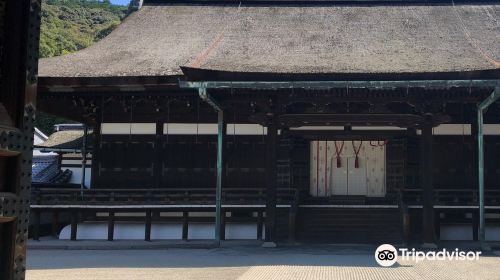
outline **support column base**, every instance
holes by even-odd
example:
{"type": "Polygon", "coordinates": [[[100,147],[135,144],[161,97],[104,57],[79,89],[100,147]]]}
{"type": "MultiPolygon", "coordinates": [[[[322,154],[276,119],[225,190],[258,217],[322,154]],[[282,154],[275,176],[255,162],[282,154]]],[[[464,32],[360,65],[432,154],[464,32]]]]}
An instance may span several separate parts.
{"type": "Polygon", "coordinates": [[[278,245],[274,242],[264,242],[262,245],[263,248],[276,248],[277,246],[278,245]]]}

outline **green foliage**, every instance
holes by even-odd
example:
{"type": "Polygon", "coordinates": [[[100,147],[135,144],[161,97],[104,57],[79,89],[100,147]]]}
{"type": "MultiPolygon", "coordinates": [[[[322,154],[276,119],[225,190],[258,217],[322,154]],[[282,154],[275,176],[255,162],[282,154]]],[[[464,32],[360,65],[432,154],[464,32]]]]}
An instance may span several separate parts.
{"type": "Polygon", "coordinates": [[[41,131],[47,135],[51,135],[54,132],[53,127],[55,124],[70,123],[76,123],[76,122],[59,117],[55,116],[39,111],[37,111],[36,120],[36,127],[41,130],[41,131]]]}
{"type": "MultiPolygon", "coordinates": [[[[112,5],[109,0],[43,0],[41,25],[40,44],[40,57],[44,58],[68,54],[87,47],[108,35],[127,15],[127,8],[125,7],[112,5]]],[[[37,114],[36,126],[42,131],[50,135],[53,131],[53,125],[63,123],[72,123],[72,121],[57,117],[38,111],[37,114]]]]}
{"type": "Polygon", "coordinates": [[[87,47],[109,34],[127,15],[127,8],[125,7],[112,5],[109,0],[45,0],[42,6],[42,17],[40,41],[40,56],[41,58],[63,55],[74,52],[87,47]]]}

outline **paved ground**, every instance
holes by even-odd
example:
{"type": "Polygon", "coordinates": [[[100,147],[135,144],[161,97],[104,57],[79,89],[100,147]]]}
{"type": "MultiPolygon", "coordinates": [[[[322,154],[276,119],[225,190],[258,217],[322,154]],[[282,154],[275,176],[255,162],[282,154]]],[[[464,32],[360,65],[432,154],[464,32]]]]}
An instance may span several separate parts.
{"type": "Polygon", "coordinates": [[[371,248],[339,247],[322,246],[317,247],[260,248],[250,246],[215,249],[169,249],[147,250],[29,250],[28,255],[27,280],[118,279],[122,280],[133,279],[245,279],[378,279],[382,280],[397,279],[448,279],[452,280],[465,279],[500,279],[500,256],[484,256],[478,261],[426,261],[419,263],[407,261],[390,268],[379,267],[375,262],[371,248]]]}

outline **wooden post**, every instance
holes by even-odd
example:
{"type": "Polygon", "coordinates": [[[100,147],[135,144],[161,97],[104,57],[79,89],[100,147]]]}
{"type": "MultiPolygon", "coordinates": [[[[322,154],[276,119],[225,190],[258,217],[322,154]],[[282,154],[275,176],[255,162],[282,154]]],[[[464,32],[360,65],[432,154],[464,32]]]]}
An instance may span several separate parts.
{"type": "MultiPolygon", "coordinates": [[[[81,182],[81,186],[80,186],[82,191],[81,194],[83,197],[83,189],[85,189],[86,170],[86,166],[87,158],[86,159],[87,153],[87,141],[88,129],[87,125],[84,124],[84,132],[82,142],[82,147],[81,151],[82,157],[82,164],[81,168],[82,175],[81,182]]],[[[61,157],[62,159],[62,154],[61,157]]]]}
{"type": "Polygon", "coordinates": [[[296,223],[296,221],[297,207],[293,205],[290,208],[289,216],[288,239],[290,243],[294,243],[295,241],[296,223]]]}
{"type": "Polygon", "coordinates": [[[59,221],[59,215],[58,210],[54,210],[52,214],[52,236],[54,237],[58,237],[59,224],[58,219],[59,221]]]}
{"type": "Polygon", "coordinates": [[[472,227],[473,239],[474,241],[478,241],[479,239],[479,210],[473,209],[472,212],[472,227]]]}
{"type": "MultiPolygon", "coordinates": [[[[472,178],[470,187],[477,190],[478,188],[479,176],[477,167],[479,162],[479,158],[478,156],[479,152],[478,147],[478,122],[476,114],[472,114],[471,123],[471,136],[472,144],[470,153],[471,155],[470,170],[470,174],[469,174],[472,178]]],[[[473,209],[471,215],[472,213],[472,226],[473,240],[478,242],[479,238],[479,210],[473,209]]],[[[477,206],[478,200],[478,196],[474,193],[472,197],[473,201],[472,202],[477,206]]]]}
{"type": "Polygon", "coordinates": [[[70,240],[75,241],[77,238],[77,233],[78,215],[78,210],[72,210],[71,213],[71,229],[70,240]]]}
{"type": "Polygon", "coordinates": [[[40,220],[41,212],[38,210],[34,210],[33,213],[33,240],[39,241],[40,225],[40,220]]]}
{"type": "Polygon", "coordinates": [[[258,240],[262,240],[263,224],[263,212],[262,210],[258,210],[257,215],[257,238],[258,240]]]}
{"type": "Polygon", "coordinates": [[[274,123],[270,123],[267,127],[267,157],[266,180],[266,206],[265,229],[265,236],[266,246],[275,246],[276,218],[276,186],[277,182],[276,178],[277,166],[277,128],[274,123]]]}
{"type": "Polygon", "coordinates": [[[145,241],[150,241],[151,239],[151,229],[152,219],[152,215],[151,211],[147,210],[145,214],[145,241]]]}
{"type": "Polygon", "coordinates": [[[91,168],[91,187],[98,187],[99,185],[100,162],[100,150],[102,140],[101,129],[101,110],[103,109],[98,109],[96,113],[96,122],[93,131],[92,155],[91,168]]]}
{"type": "Polygon", "coordinates": [[[216,207],[215,230],[215,238],[217,242],[220,242],[222,235],[221,231],[222,199],[222,188],[225,182],[225,159],[226,141],[227,121],[225,115],[223,111],[218,111],[218,132],[217,155],[217,170],[216,193],[216,207]]]}
{"type": "MultiPolygon", "coordinates": [[[[479,160],[478,153],[479,155],[478,144],[478,125],[477,116],[473,114],[471,121],[471,134],[470,139],[471,137],[472,144],[470,152],[471,158],[471,162],[469,162],[470,166],[470,172],[468,175],[473,178],[466,181],[471,185],[466,185],[466,182],[464,182],[464,187],[469,188],[478,189],[478,168],[477,168],[479,160]]],[[[477,203],[477,201],[474,202],[477,203]]]]}
{"type": "Polygon", "coordinates": [[[225,236],[226,220],[226,211],[222,210],[221,213],[221,223],[220,236],[221,240],[225,240],[225,236]]]}
{"type": "Polygon", "coordinates": [[[421,142],[421,158],[420,162],[421,170],[421,183],[423,194],[423,244],[432,245],[435,243],[435,229],[434,218],[435,214],[434,209],[433,178],[433,153],[432,130],[432,125],[429,123],[425,123],[422,129],[421,142]]]}
{"type": "Polygon", "coordinates": [[[108,235],[107,240],[109,241],[113,241],[114,237],[114,228],[115,220],[114,222],[115,215],[114,211],[110,211],[108,214],[108,235]]]}
{"type": "Polygon", "coordinates": [[[183,214],[183,218],[182,235],[182,240],[183,240],[187,241],[188,239],[189,221],[189,213],[188,211],[184,211],[183,214]]]}
{"type": "Polygon", "coordinates": [[[154,176],[154,187],[159,188],[161,187],[162,175],[162,137],[164,132],[163,130],[164,126],[163,125],[163,121],[157,121],[156,124],[156,130],[154,146],[155,155],[154,162],[154,168],[153,172],[154,176]]]}
{"type": "Polygon", "coordinates": [[[433,212],[435,213],[434,220],[435,236],[436,240],[440,240],[440,231],[441,213],[438,208],[433,212]]]}

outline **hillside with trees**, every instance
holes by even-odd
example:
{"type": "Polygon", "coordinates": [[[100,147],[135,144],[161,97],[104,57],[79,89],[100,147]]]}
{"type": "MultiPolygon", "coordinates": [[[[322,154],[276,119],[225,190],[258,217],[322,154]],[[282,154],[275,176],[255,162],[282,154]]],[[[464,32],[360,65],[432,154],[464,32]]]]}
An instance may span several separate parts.
{"type": "MultiPolygon", "coordinates": [[[[123,6],[112,5],[109,0],[43,0],[42,11],[40,41],[40,57],[43,58],[63,55],[78,51],[89,46],[103,38],[111,32],[128,15],[128,8],[123,6]]],[[[48,115],[38,110],[37,115],[37,127],[45,133],[51,134],[53,129],[53,124],[72,122],[67,120],[48,115]]]]}
{"type": "Polygon", "coordinates": [[[40,58],[49,57],[62,55],[77,51],[87,47],[109,34],[127,15],[128,7],[112,5],[109,0],[44,0],[42,7],[42,18],[40,40],[40,58]]]}

